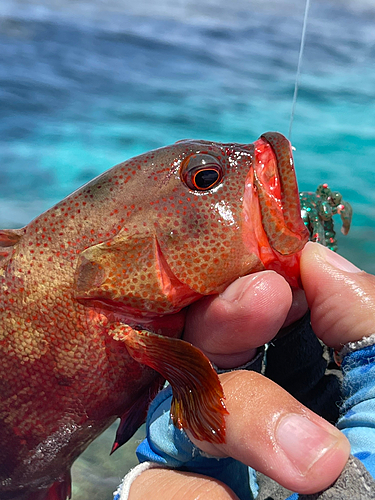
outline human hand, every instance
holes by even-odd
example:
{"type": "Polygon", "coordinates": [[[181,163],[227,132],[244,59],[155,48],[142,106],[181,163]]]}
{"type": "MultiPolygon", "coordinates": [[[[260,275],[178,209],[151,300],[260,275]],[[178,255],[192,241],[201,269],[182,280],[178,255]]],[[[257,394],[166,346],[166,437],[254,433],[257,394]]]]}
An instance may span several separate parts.
{"type": "MultiPolygon", "coordinates": [[[[345,437],[329,424],[304,407],[274,383],[254,372],[234,372],[220,375],[226,396],[226,403],[230,413],[226,420],[227,440],[223,446],[194,441],[201,449],[215,456],[231,456],[264,473],[290,489],[304,493],[319,491],[330,485],[342,471],[349,453],[349,445],[345,437]]],[[[271,340],[285,320],[292,300],[290,288],[281,277],[271,272],[264,272],[238,280],[220,297],[206,299],[206,304],[197,303],[190,313],[187,324],[188,339],[197,345],[220,367],[236,367],[252,358],[256,346],[271,340]]],[[[327,344],[335,347],[373,333],[375,314],[375,278],[362,272],[340,257],[321,246],[308,244],[302,254],[301,265],[302,279],[311,311],[314,330],[327,344]]],[[[206,498],[236,499],[226,486],[214,480],[184,473],[158,469],[147,471],[135,480],[131,489],[131,500],[150,497],[146,491],[152,492],[152,498],[171,498],[175,495],[183,499],[197,498],[199,492],[206,498]]],[[[297,318],[304,310],[303,299],[293,313],[297,318]]]]}
{"type": "Polygon", "coordinates": [[[349,342],[354,342],[375,333],[375,276],[362,271],[341,256],[318,244],[308,243],[303,251],[301,261],[301,273],[303,285],[311,313],[311,321],[314,332],[327,346],[340,350],[343,345],[349,342]]]}

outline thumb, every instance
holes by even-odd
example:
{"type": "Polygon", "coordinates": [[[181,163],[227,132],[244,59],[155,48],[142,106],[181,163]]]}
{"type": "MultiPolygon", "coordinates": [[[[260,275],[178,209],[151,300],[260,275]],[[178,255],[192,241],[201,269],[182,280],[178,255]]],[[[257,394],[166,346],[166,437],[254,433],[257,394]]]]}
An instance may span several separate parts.
{"type": "Polygon", "coordinates": [[[316,334],[326,345],[339,349],[348,342],[356,341],[375,333],[375,276],[362,271],[344,258],[321,245],[316,243],[307,243],[302,253],[301,260],[301,276],[304,289],[311,313],[312,326],[316,334]]]}

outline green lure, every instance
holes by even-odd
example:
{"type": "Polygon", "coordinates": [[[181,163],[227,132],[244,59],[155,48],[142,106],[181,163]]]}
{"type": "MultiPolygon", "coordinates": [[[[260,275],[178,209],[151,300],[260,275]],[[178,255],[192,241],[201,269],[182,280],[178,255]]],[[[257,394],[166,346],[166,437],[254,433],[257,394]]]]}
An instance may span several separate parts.
{"type": "Polygon", "coordinates": [[[334,224],[333,215],[340,214],[342,222],[341,232],[345,235],[349,233],[352,217],[352,206],[347,202],[342,200],[342,196],[339,192],[331,190],[326,183],[318,186],[316,192],[300,192],[301,215],[305,225],[309,231],[311,240],[319,243],[334,251],[338,248],[334,224]]]}

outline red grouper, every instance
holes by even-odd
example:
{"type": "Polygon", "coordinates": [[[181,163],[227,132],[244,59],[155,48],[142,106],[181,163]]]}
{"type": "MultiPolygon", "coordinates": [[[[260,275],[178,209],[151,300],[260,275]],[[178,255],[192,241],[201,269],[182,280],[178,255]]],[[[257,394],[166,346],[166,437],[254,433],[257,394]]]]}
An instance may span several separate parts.
{"type": "Polygon", "coordinates": [[[82,187],[21,229],[0,231],[0,440],[2,448],[0,459],[0,499],[64,500],[71,495],[70,468],[73,462],[98,435],[120,416],[121,420],[112,451],[128,440],[144,421],[149,402],[167,379],[173,388],[172,421],[180,428],[188,429],[196,438],[220,443],[225,441],[225,403],[220,382],[208,359],[195,347],[181,340],[187,306],[205,295],[220,293],[239,276],[266,269],[273,269],[286,277],[292,286],[299,285],[299,254],[309,236],[301,218],[298,192],[289,141],[279,133],[265,133],[253,144],[223,144],[206,141],[186,140],[136,157],[114,167],[82,187]]]}

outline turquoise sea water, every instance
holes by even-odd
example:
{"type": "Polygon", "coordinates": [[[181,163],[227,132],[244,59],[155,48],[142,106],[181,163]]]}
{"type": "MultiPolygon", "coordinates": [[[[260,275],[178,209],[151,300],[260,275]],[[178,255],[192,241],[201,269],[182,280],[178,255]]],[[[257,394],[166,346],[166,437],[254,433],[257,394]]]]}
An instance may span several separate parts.
{"type": "MultiPolygon", "coordinates": [[[[77,1],[49,0],[0,0],[0,227],[20,227],[88,180],[115,164],[137,154],[186,138],[208,139],[223,142],[252,142],[267,130],[288,131],[305,2],[298,0],[250,1],[240,0],[139,0],[77,1]]],[[[312,0],[296,112],[292,134],[299,185],[302,190],[313,190],[323,181],[340,192],[354,207],[353,227],[348,237],[340,237],[340,251],[365,270],[375,273],[375,8],[370,0],[312,0]]],[[[81,479],[96,484],[87,474],[85,462],[81,462],[81,479]]],[[[74,498],[95,498],[94,493],[77,493],[74,498]]],[[[104,498],[100,489],[96,489],[97,498],[104,498]]]]}

